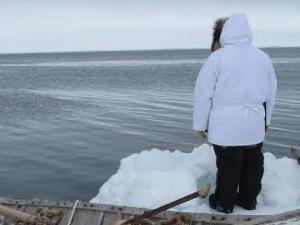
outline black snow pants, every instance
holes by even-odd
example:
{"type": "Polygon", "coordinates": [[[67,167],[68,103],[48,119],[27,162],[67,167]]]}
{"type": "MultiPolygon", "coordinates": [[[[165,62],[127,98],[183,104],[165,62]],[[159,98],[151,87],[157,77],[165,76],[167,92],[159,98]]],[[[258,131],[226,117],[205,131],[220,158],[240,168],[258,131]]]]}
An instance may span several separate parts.
{"type": "Polygon", "coordinates": [[[242,201],[244,205],[256,203],[256,199],[261,190],[261,182],[264,170],[263,163],[264,165],[264,157],[261,151],[263,142],[258,144],[247,146],[226,146],[213,145],[216,156],[217,174],[215,197],[223,208],[233,209],[237,196],[241,202],[242,201]]]}

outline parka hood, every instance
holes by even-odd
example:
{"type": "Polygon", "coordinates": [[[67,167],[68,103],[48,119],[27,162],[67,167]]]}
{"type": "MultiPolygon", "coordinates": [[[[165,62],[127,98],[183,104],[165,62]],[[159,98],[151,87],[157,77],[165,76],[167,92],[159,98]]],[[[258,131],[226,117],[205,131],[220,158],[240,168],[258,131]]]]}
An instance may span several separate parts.
{"type": "Polygon", "coordinates": [[[246,16],[242,14],[232,14],[226,21],[223,28],[220,38],[220,42],[221,46],[231,45],[238,44],[251,44],[252,42],[252,33],[248,23],[248,21],[246,16]]]}

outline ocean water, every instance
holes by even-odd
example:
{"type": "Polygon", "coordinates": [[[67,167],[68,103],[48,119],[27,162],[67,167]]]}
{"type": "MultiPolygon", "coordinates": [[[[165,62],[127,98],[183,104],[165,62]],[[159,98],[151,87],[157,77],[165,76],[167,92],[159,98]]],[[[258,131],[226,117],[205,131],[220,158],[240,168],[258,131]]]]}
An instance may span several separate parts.
{"type": "MultiPolygon", "coordinates": [[[[192,97],[194,85],[198,72],[209,53],[205,50],[172,50],[166,51],[101,52],[93,53],[30,54],[0,55],[0,196],[12,198],[73,199],[89,200],[97,194],[100,186],[118,169],[121,159],[137,152],[154,148],[190,152],[201,144],[197,135],[192,129],[192,97]]],[[[265,141],[264,151],[270,151],[278,157],[291,156],[289,152],[291,145],[300,145],[299,135],[300,103],[300,48],[295,48],[265,49],[273,59],[278,81],[278,93],[271,129],[265,141]]]]}

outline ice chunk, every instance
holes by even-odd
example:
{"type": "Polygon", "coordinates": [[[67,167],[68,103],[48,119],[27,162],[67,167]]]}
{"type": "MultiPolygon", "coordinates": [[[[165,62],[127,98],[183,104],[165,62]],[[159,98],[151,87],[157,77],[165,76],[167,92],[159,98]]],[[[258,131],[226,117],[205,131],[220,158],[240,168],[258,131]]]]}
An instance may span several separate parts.
{"type": "MultiPolygon", "coordinates": [[[[216,174],[215,157],[212,147],[206,144],[204,144],[196,148],[190,153],[184,153],[178,150],[172,152],[165,150],[154,149],[135,154],[121,160],[121,164],[119,169],[100,189],[99,194],[90,201],[96,203],[131,206],[136,207],[154,208],[189,194],[197,190],[210,181],[215,189],[215,178],[216,174]]],[[[262,183],[262,191],[258,198],[257,210],[253,211],[246,211],[236,206],[234,213],[239,214],[272,214],[300,208],[300,167],[295,160],[286,157],[277,159],[272,153],[265,153],[265,171],[262,183]]],[[[208,200],[199,198],[186,203],[173,209],[177,211],[194,212],[215,212],[208,207],[208,200]]]]}

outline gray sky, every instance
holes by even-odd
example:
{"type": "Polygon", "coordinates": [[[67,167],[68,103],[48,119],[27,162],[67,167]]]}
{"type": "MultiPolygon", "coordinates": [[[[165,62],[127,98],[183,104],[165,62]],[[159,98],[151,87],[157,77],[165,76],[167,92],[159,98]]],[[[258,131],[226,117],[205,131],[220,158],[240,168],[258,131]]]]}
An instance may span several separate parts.
{"type": "Polygon", "coordinates": [[[0,47],[0,53],[15,52],[40,52],[73,51],[119,50],[138,49],[200,48],[210,48],[212,26],[215,19],[221,16],[227,16],[235,12],[247,14],[254,34],[255,43],[259,46],[300,46],[300,30],[299,26],[300,16],[300,0],[245,0],[241,1],[235,0],[146,0],[81,0],[0,0],[0,18],[1,24],[0,47]]]}

